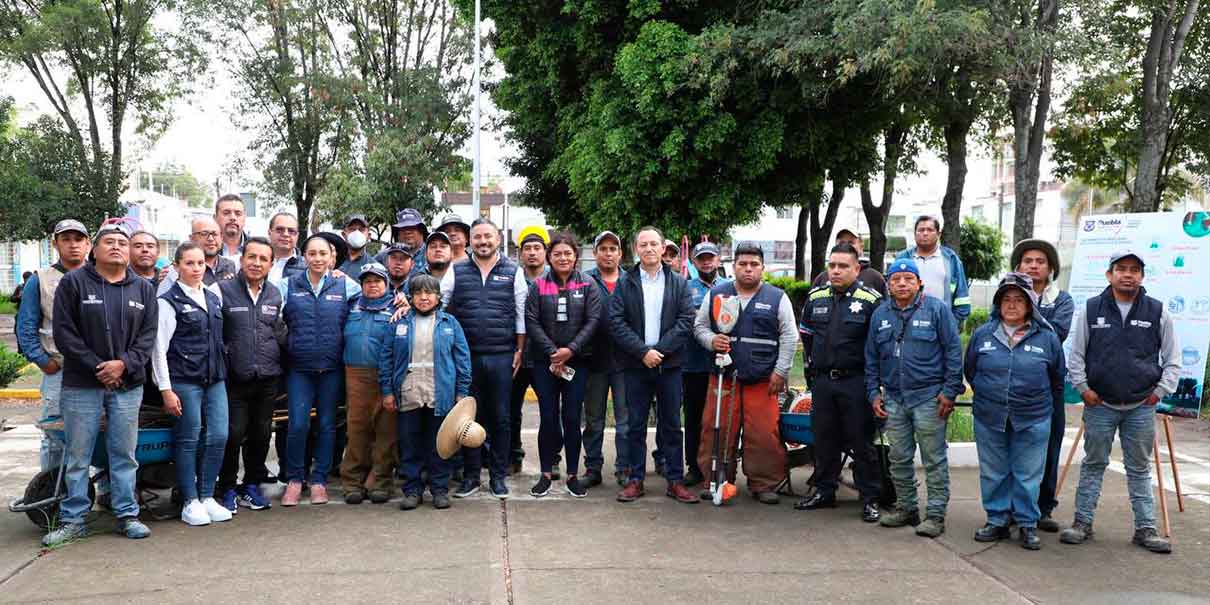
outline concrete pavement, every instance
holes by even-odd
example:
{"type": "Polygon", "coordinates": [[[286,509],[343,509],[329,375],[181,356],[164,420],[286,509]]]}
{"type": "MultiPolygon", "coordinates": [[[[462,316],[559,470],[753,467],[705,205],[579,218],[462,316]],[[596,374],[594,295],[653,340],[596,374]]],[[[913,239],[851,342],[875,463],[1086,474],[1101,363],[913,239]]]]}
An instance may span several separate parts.
{"type": "MultiPolygon", "coordinates": [[[[94,536],[51,552],[38,549],[39,531],[22,515],[0,513],[0,602],[76,601],[103,602],[311,602],[600,603],[970,602],[991,603],[1204,603],[1210,592],[1210,504],[1187,497],[1185,513],[1173,513],[1174,555],[1153,555],[1129,544],[1131,525],[1123,475],[1108,472],[1093,543],[1079,547],[1059,544],[1055,534],[1043,534],[1044,550],[1030,553],[1009,542],[986,546],[969,538],[984,521],[975,469],[954,469],[947,533],[935,542],[917,537],[908,529],[887,529],[861,523],[853,493],[844,492],[838,510],[795,512],[788,497],[778,506],[763,506],[744,496],[721,510],[705,504],[683,505],[663,496],[663,479],[649,475],[646,498],[630,505],[615,503],[612,484],[596,488],[583,500],[569,498],[557,481],[550,497],[537,500],[526,495],[536,476],[536,456],[529,456],[522,476],[511,479],[513,498],[503,503],[483,494],[455,504],[449,511],[434,511],[427,502],[417,511],[401,512],[394,506],[332,504],[240,513],[232,522],[194,529],[177,521],[153,522],[153,537],[138,543],[104,532],[113,525],[108,513],[95,513],[94,536]]],[[[0,436],[0,501],[21,492],[36,461],[36,435],[21,430],[0,436]]],[[[1206,460],[1204,425],[1181,423],[1182,454],[1206,460]]],[[[1069,476],[1057,518],[1069,523],[1076,475],[1069,476]]],[[[1210,475],[1210,468],[1185,463],[1184,476],[1210,475]]],[[[527,451],[536,452],[534,433],[525,433],[527,451]]],[[[798,489],[808,473],[795,472],[798,489]]]]}

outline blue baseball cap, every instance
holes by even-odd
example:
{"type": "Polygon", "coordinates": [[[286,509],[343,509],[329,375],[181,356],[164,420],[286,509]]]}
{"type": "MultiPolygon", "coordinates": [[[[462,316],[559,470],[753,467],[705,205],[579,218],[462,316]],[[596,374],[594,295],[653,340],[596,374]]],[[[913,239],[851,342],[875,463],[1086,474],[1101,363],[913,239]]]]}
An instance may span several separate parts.
{"type": "Polygon", "coordinates": [[[892,275],[899,272],[908,272],[914,275],[919,279],[920,275],[917,265],[913,259],[897,259],[887,268],[886,277],[889,280],[892,275]]]}
{"type": "Polygon", "coordinates": [[[697,258],[705,254],[711,254],[715,256],[720,256],[720,251],[717,245],[710,242],[702,242],[693,247],[692,253],[692,257],[697,258]]]}
{"type": "Polygon", "coordinates": [[[387,269],[381,264],[376,262],[372,262],[364,265],[359,274],[359,281],[363,281],[370,276],[376,276],[380,278],[385,282],[389,283],[389,275],[387,269]]]}

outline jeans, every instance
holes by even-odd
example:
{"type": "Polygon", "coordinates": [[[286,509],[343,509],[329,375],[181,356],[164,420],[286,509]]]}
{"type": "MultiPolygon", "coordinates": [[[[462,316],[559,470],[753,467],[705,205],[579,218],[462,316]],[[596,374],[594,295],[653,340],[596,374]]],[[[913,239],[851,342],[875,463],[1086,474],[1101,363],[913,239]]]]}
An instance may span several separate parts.
{"type": "MultiPolygon", "coordinates": [[[[61,418],[60,405],[63,372],[61,370],[53,374],[43,374],[40,387],[42,405],[41,420],[48,421],[55,421],[61,418]]],[[[59,440],[50,438],[44,433],[42,437],[40,448],[40,468],[44,471],[57,469],[62,461],[64,446],[59,440]]]]}
{"type": "Polygon", "coordinates": [[[533,368],[522,367],[518,371],[511,384],[509,403],[510,433],[511,452],[509,457],[511,463],[519,464],[523,461],[525,454],[521,438],[521,433],[523,417],[523,408],[526,392],[533,382],[532,375],[534,371],[533,368]]]}
{"type": "MultiPolygon", "coordinates": [[[[476,398],[477,406],[476,420],[486,429],[490,443],[490,475],[492,479],[503,479],[507,477],[511,445],[511,431],[509,413],[509,399],[512,380],[512,353],[497,354],[472,354],[472,374],[471,395],[476,398]]],[[[482,448],[463,448],[464,479],[478,479],[482,468],[482,448]]]]}
{"type": "MultiPolygon", "coordinates": [[[[707,393],[712,374],[699,372],[685,372],[683,378],[684,450],[688,470],[702,476],[702,470],[698,462],[700,451],[703,421],[707,397],[707,393]]],[[[713,416],[713,408],[709,412],[713,416]]]]}
{"type": "Polygon", "coordinates": [[[228,438],[215,492],[221,494],[236,487],[241,450],[244,468],[243,485],[257,485],[267,480],[268,472],[265,465],[272,431],[271,427],[277,389],[277,377],[257,379],[245,382],[226,381],[228,405],[228,438]]]}
{"type": "Polygon", "coordinates": [[[570,381],[553,375],[545,364],[540,364],[532,370],[531,378],[538,395],[541,417],[538,437],[541,472],[546,473],[552,472],[554,463],[561,448],[565,448],[568,477],[578,475],[579,458],[581,446],[580,422],[588,371],[583,366],[574,367],[576,373],[570,381]]]}
{"type": "Polygon", "coordinates": [[[600,472],[604,464],[603,449],[604,431],[608,397],[612,393],[615,424],[615,471],[629,473],[629,460],[627,456],[628,442],[628,407],[626,403],[624,372],[607,370],[605,371],[590,371],[587,376],[584,407],[584,428],[582,436],[582,442],[585,453],[585,468],[600,472]]]}
{"type": "Polygon", "coordinates": [[[629,480],[642,483],[646,472],[647,422],[654,394],[657,423],[656,442],[665,456],[665,477],[671,484],[683,480],[683,439],[680,421],[680,408],[682,385],[682,373],[680,368],[657,368],[653,369],[645,368],[625,370],[626,398],[628,405],[628,459],[635,462],[630,469],[629,480]]]}
{"type": "Polygon", "coordinates": [[[425,490],[421,477],[422,470],[428,470],[429,491],[434,495],[447,493],[451,470],[450,464],[439,456],[436,449],[436,435],[444,417],[436,416],[432,408],[423,407],[396,414],[400,463],[399,474],[402,479],[404,494],[419,495],[425,490]]]}
{"type": "Polygon", "coordinates": [[[1010,422],[1004,427],[994,427],[981,422],[978,415],[974,415],[974,428],[980,471],[980,484],[982,501],[987,517],[987,523],[1000,527],[1007,527],[1011,518],[1020,527],[1035,528],[1040,515],[1037,502],[1046,456],[1046,448],[1050,431],[1049,418],[1025,428],[1013,427],[1010,422]]]}
{"type": "Polygon", "coordinates": [[[1066,428],[1065,405],[1060,399],[1052,412],[1049,439],[1044,472],[1040,490],[1038,503],[1041,515],[1045,517],[1050,516],[1058,504],[1056,497],[1057,482],[1061,450],[1066,428]]]}
{"type": "Polygon", "coordinates": [[[140,509],[135,493],[135,484],[138,465],[135,456],[138,428],[138,412],[143,390],[141,385],[128,390],[109,391],[99,388],[63,387],[60,403],[64,421],[66,466],[65,477],[67,496],[60,506],[60,518],[63,523],[82,524],[92,505],[88,495],[90,479],[89,468],[94,448],[100,432],[100,420],[103,412],[107,420],[105,443],[108,459],[111,510],[117,518],[136,518],[140,509]]]}
{"type": "Polygon", "coordinates": [[[1154,505],[1150,473],[1152,449],[1155,437],[1155,406],[1142,405],[1127,411],[1118,411],[1103,405],[1084,408],[1083,418],[1085,429],[1085,458],[1082,464],[1076,496],[1075,521],[1091,524],[1101,491],[1103,476],[1108,463],[1115,432],[1119,433],[1127,478],[1128,492],[1134,516],[1134,529],[1156,528],[1154,505]]]}
{"type": "Polygon", "coordinates": [[[287,480],[302,482],[305,478],[307,443],[311,423],[310,412],[314,406],[319,427],[314,447],[309,483],[313,485],[326,485],[333,458],[333,451],[335,444],[335,424],[336,408],[344,395],[343,370],[307,371],[290,370],[287,376],[288,412],[287,465],[287,480]]]}
{"type": "Polygon", "coordinates": [[[887,399],[884,407],[887,414],[886,431],[890,441],[889,458],[891,475],[895,485],[898,509],[906,511],[918,510],[917,482],[914,467],[914,455],[918,445],[926,474],[927,498],[926,517],[944,520],[950,495],[946,434],[947,419],[938,417],[938,407],[935,399],[931,399],[910,407],[887,399]]]}
{"type": "Polygon", "coordinates": [[[171,386],[181,401],[182,415],[177,419],[174,428],[174,459],[178,485],[184,502],[213,497],[217,478],[221,468],[228,438],[228,404],[225,384],[221,381],[207,386],[177,381],[171,386]]]}

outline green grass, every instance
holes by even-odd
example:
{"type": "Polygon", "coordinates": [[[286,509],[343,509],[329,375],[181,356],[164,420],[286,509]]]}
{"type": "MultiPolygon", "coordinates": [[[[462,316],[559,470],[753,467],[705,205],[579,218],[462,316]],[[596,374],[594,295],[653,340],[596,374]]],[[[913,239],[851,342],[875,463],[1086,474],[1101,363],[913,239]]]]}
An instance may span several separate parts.
{"type": "Polygon", "coordinates": [[[17,313],[18,309],[17,305],[6,296],[0,296],[0,314],[13,315],[17,313]]]}

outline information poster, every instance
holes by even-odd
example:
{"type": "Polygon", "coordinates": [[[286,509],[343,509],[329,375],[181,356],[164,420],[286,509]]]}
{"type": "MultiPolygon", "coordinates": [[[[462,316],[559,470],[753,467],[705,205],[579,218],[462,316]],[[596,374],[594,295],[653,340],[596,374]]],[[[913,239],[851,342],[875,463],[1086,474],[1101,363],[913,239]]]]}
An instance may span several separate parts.
{"type": "MultiPolygon", "coordinates": [[[[1105,275],[1111,255],[1117,250],[1131,248],[1141,255],[1145,263],[1144,287],[1149,295],[1163,302],[1173,318],[1181,349],[1181,373],[1176,391],[1161,402],[1157,411],[1174,415],[1196,417],[1199,411],[1210,340],[1210,212],[1191,212],[1187,213],[1147,213],[1086,216],[1080,220],[1070,279],[1069,291],[1075,302],[1075,322],[1084,321],[1085,300],[1104,291],[1108,283],[1105,275]]],[[[1080,401],[1078,393],[1068,384],[1066,399],[1069,404],[1080,401]]]]}

